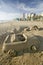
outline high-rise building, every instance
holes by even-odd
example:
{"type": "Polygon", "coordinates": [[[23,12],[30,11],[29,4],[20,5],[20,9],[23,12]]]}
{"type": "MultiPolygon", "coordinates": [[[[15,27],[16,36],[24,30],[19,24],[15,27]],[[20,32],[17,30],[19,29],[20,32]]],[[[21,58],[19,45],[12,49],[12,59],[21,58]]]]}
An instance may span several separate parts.
{"type": "Polygon", "coordinates": [[[25,20],[25,13],[23,13],[23,20],[25,20]]]}

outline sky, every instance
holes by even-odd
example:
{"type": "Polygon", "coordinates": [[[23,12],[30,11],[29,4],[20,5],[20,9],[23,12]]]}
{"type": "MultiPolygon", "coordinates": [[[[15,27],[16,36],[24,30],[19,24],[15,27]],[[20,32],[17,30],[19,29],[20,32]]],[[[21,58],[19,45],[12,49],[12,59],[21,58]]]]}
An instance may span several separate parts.
{"type": "Polygon", "coordinates": [[[0,20],[12,20],[12,19],[21,17],[21,14],[26,13],[32,13],[32,12],[37,14],[42,13],[43,13],[43,0],[0,0],[0,20]]]}

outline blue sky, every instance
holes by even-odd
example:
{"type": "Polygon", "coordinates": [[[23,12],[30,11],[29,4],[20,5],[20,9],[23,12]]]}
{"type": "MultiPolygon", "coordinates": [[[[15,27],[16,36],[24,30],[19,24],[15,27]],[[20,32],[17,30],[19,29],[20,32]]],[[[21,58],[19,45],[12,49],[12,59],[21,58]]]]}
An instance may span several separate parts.
{"type": "Polygon", "coordinates": [[[34,12],[34,13],[38,14],[43,12],[43,0],[0,0],[0,20],[10,20],[14,18],[20,17],[20,14],[25,13],[30,13],[34,12]]]}

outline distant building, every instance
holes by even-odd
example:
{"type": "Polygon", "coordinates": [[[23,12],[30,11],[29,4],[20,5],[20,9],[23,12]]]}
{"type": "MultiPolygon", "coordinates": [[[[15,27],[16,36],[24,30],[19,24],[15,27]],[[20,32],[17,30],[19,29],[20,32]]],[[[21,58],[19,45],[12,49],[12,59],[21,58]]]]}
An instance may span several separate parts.
{"type": "Polygon", "coordinates": [[[23,20],[25,20],[25,13],[23,13],[23,20]]]}
{"type": "Polygon", "coordinates": [[[43,13],[39,14],[42,16],[43,16],[43,13]]]}
{"type": "Polygon", "coordinates": [[[31,13],[23,13],[19,16],[21,17],[16,19],[22,21],[30,21],[28,20],[32,21],[36,21],[35,20],[39,21],[43,20],[43,13],[39,14],[31,13]]]}

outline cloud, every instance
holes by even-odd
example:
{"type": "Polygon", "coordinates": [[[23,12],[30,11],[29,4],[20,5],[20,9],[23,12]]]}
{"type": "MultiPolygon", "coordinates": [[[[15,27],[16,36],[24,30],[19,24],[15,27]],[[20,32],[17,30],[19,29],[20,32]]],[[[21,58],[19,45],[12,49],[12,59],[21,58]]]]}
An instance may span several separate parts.
{"type": "Polygon", "coordinates": [[[0,12],[0,20],[10,20],[14,19],[21,16],[20,15],[19,13],[12,13],[0,12]]]}
{"type": "Polygon", "coordinates": [[[43,1],[38,0],[37,2],[37,0],[33,1],[32,1],[30,5],[26,5],[26,3],[21,3],[17,1],[16,3],[10,2],[11,3],[7,2],[9,3],[5,2],[3,1],[5,0],[1,0],[0,9],[0,11],[8,12],[13,13],[11,12],[16,13],[21,13],[22,10],[22,13],[24,9],[24,13],[26,11],[30,13],[31,12],[36,12],[34,13],[42,12],[43,10],[43,1]],[[34,3],[34,8],[33,6],[34,3]],[[30,7],[31,6],[33,7],[30,7]]]}
{"type": "Polygon", "coordinates": [[[43,2],[41,1],[37,1],[39,2],[35,1],[30,4],[30,5],[25,5],[27,4],[25,3],[18,2],[14,3],[10,2],[11,3],[4,2],[4,0],[0,0],[0,20],[10,20],[14,18],[21,17],[21,15],[19,14],[21,14],[26,11],[26,12],[31,13],[31,12],[35,13],[39,13],[43,12],[43,2]],[[33,7],[31,7],[29,6],[31,5],[32,6],[33,4],[37,6],[33,7]]]}
{"type": "Polygon", "coordinates": [[[38,0],[38,1],[31,2],[31,4],[30,5],[26,5],[26,3],[21,3],[17,1],[18,2],[14,3],[9,2],[11,3],[4,2],[4,0],[1,1],[0,10],[3,10],[5,12],[12,12],[10,13],[15,12],[19,13],[18,12],[20,13],[21,9],[23,13],[23,10],[29,12],[33,12],[37,13],[38,12],[43,11],[43,1],[38,0]],[[35,7],[29,7],[32,6],[33,6],[33,3],[35,7]],[[37,6],[35,6],[35,5],[36,5],[37,6]]]}
{"type": "Polygon", "coordinates": [[[0,7],[1,9],[1,5],[0,7]]]}
{"type": "Polygon", "coordinates": [[[19,8],[20,11],[20,9],[28,12],[33,12],[38,13],[43,12],[43,2],[41,1],[38,2],[34,2],[30,3],[32,4],[36,3],[36,7],[30,7],[29,5],[27,6],[26,4],[22,3],[18,3],[17,8],[19,8]]]}
{"type": "Polygon", "coordinates": [[[2,0],[0,7],[1,7],[0,10],[3,11],[8,12],[13,9],[12,8],[9,4],[8,4],[3,1],[2,0]]]}
{"type": "Polygon", "coordinates": [[[6,3],[2,0],[0,3],[0,20],[12,20],[12,19],[20,17],[20,13],[18,13],[18,10],[14,8],[16,8],[15,4],[11,3],[6,3]]]}

